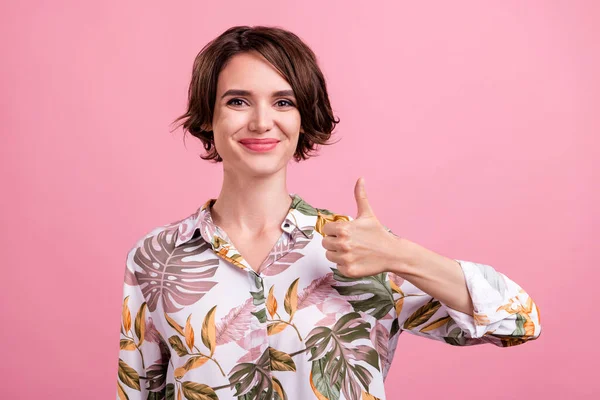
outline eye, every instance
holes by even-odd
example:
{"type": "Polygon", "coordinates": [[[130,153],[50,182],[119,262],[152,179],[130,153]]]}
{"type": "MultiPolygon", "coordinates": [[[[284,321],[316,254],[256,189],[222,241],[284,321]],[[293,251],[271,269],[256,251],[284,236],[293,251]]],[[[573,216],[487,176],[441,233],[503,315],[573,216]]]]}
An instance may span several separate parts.
{"type": "Polygon", "coordinates": [[[242,104],[231,104],[234,102],[238,102],[243,103],[243,100],[242,100],[238,98],[234,98],[230,99],[227,103],[227,105],[233,105],[238,106],[242,104]]]}
{"type": "Polygon", "coordinates": [[[284,106],[286,105],[291,106],[293,107],[294,105],[291,101],[287,100],[280,100],[276,103],[279,104],[283,102],[284,104],[285,102],[284,106]]]}

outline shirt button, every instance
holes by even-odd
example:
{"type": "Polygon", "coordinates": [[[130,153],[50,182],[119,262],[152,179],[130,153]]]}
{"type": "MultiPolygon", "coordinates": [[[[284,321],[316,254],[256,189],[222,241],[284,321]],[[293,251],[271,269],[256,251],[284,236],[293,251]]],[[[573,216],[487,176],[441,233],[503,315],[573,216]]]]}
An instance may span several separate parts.
{"type": "Polygon", "coordinates": [[[290,224],[286,223],[285,222],[284,227],[288,228],[286,227],[289,227],[289,225],[290,224]]]}

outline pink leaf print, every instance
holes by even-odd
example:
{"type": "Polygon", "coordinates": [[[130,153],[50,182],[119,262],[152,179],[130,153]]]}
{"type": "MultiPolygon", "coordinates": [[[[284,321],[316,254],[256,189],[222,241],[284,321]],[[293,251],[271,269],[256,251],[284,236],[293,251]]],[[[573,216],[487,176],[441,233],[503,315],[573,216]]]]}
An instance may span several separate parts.
{"type": "Polygon", "coordinates": [[[238,360],[237,363],[246,362],[250,362],[255,360],[259,358],[262,354],[265,348],[265,337],[267,333],[265,329],[258,329],[248,332],[241,338],[236,342],[240,347],[247,350],[247,353],[238,360]],[[258,343],[257,347],[252,345],[258,343]]]}
{"type": "Polygon", "coordinates": [[[385,315],[379,320],[387,320],[394,319],[394,317],[389,313],[385,315]]]}
{"type": "Polygon", "coordinates": [[[293,250],[289,252],[284,256],[280,258],[261,272],[264,276],[273,276],[278,274],[284,271],[301,258],[305,255],[295,250],[303,249],[309,242],[310,244],[311,239],[306,238],[302,232],[297,229],[293,232],[293,250]]]}
{"type": "Polygon", "coordinates": [[[298,310],[306,308],[314,304],[325,316],[315,323],[319,326],[329,326],[334,324],[340,316],[353,311],[351,304],[344,298],[340,297],[332,286],[337,283],[333,277],[333,273],[329,273],[321,277],[314,279],[298,296],[298,310]]]}
{"type": "Polygon", "coordinates": [[[329,273],[312,281],[298,296],[298,310],[303,309],[312,305],[320,305],[333,296],[337,296],[337,291],[330,286],[337,284],[333,277],[333,273],[329,273]]]}
{"type": "Polygon", "coordinates": [[[238,360],[237,360],[236,364],[255,361],[256,360],[262,355],[263,351],[263,346],[259,345],[248,350],[248,352],[238,360]]]}
{"type": "Polygon", "coordinates": [[[332,314],[328,314],[320,320],[318,320],[315,324],[315,326],[329,326],[334,325],[334,324],[337,320],[336,314],[334,313],[332,314]]]}
{"type": "Polygon", "coordinates": [[[251,323],[253,316],[251,313],[255,307],[252,301],[252,298],[248,298],[244,303],[230,310],[228,314],[217,324],[216,331],[216,344],[220,345],[228,343],[232,341],[237,341],[241,339],[246,335],[251,323]]]}
{"type": "Polygon", "coordinates": [[[370,339],[374,346],[380,358],[380,362],[383,366],[384,362],[386,362],[388,358],[388,349],[389,333],[383,324],[376,320],[375,326],[371,328],[370,335],[370,339]]]}
{"type": "Polygon", "coordinates": [[[159,343],[161,339],[159,331],[156,328],[153,322],[153,321],[152,317],[148,317],[148,319],[146,323],[146,327],[144,335],[144,339],[149,342],[158,343],[159,343]]]}
{"type": "Polygon", "coordinates": [[[334,324],[342,316],[353,311],[352,306],[344,299],[335,297],[325,300],[322,304],[317,304],[317,308],[326,316],[317,322],[316,325],[323,326],[330,326],[334,324]]]}
{"type": "MultiPolygon", "coordinates": [[[[150,311],[155,311],[159,300],[162,302],[164,312],[173,313],[200,300],[217,283],[206,279],[213,277],[220,261],[216,258],[203,261],[190,260],[188,256],[191,251],[195,253],[210,249],[209,245],[200,237],[192,240],[179,247],[174,247],[175,231],[166,229],[155,235],[147,238],[135,252],[134,261],[143,271],[135,273],[135,278],[143,293],[150,311]]],[[[133,278],[126,276],[126,280],[133,278]]]]}
{"type": "Polygon", "coordinates": [[[392,273],[388,273],[388,279],[392,280],[399,288],[403,283],[404,281],[404,279],[400,277],[396,274],[392,273]]]}
{"type": "MultiPolygon", "coordinates": [[[[289,237],[288,235],[283,235],[279,241],[275,245],[267,257],[262,263],[261,267],[265,266],[269,266],[276,261],[282,257],[287,253],[292,250],[294,245],[294,241],[293,237],[289,237]]],[[[262,270],[258,272],[262,272],[262,270]]]]}
{"type": "Polygon", "coordinates": [[[263,275],[268,276],[273,276],[278,274],[284,271],[290,267],[294,263],[304,256],[303,254],[295,252],[290,252],[285,256],[280,259],[276,262],[272,264],[268,267],[261,271],[263,275]]]}
{"type": "Polygon", "coordinates": [[[193,214],[193,218],[191,217],[176,222],[170,225],[174,226],[179,225],[178,232],[179,238],[184,241],[187,240],[193,236],[196,226],[196,220],[197,214],[193,214]]]}
{"type": "Polygon", "coordinates": [[[342,298],[337,297],[333,297],[325,300],[323,303],[317,304],[317,308],[323,313],[327,315],[330,314],[346,314],[352,312],[353,308],[351,304],[346,300],[342,298]]]}

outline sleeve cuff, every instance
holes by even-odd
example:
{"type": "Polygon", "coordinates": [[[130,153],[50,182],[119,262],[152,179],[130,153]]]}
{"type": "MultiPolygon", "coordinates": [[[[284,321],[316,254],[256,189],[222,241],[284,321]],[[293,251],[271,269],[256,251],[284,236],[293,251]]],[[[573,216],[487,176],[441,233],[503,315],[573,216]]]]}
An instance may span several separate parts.
{"type": "Polygon", "coordinates": [[[481,338],[488,330],[489,325],[501,320],[506,317],[502,313],[495,311],[505,302],[504,293],[501,292],[506,292],[506,283],[502,275],[495,272],[492,268],[477,263],[460,260],[456,260],[461,266],[469,293],[471,297],[474,311],[474,316],[455,310],[442,303],[448,314],[467,335],[472,338],[481,338]],[[490,274],[483,272],[491,270],[490,274]]]}

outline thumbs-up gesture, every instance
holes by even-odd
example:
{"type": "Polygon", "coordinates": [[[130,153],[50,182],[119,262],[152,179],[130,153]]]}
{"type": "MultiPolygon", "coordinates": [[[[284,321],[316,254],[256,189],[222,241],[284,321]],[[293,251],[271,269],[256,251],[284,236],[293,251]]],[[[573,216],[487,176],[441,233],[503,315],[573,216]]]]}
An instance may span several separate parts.
{"type": "Polygon", "coordinates": [[[393,265],[398,262],[399,238],[388,232],[375,215],[368,201],[363,178],[358,178],[354,191],[357,207],[357,213],[356,218],[350,221],[341,221],[329,222],[323,226],[324,237],[321,245],[327,250],[325,255],[327,259],[337,264],[338,271],[348,277],[355,278],[374,275],[390,270],[393,265]]]}

